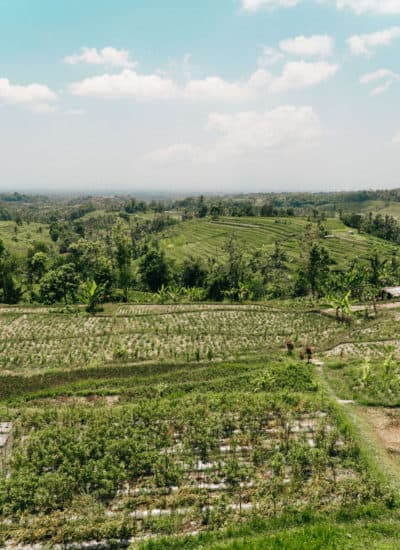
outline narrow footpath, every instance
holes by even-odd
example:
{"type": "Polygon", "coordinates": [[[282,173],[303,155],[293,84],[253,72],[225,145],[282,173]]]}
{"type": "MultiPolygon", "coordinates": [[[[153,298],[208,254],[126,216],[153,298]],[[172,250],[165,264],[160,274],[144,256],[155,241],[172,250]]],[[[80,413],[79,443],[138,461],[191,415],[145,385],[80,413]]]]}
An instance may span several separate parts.
{"type": "Polygon", "coordinates": [[[322,361],[314,361],[316,377],[321,387],[327,394],[343,411],[346,417],[354,428],[363,452],[368,456],[372,467],[385,480],[400,494],[400,456],[389,452],[384,445],[380,435],[371,423],[368,411],[371,407],[362,406],[351,400],[342,400],[336,394],[325,374],[324,369],[324,365],[322,361]]]}

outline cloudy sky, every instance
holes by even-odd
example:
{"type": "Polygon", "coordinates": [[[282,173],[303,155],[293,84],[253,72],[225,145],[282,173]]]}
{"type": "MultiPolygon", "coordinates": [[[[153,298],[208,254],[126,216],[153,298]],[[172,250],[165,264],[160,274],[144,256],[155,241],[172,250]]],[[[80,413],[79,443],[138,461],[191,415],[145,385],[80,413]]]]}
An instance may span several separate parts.
{"type": "Polygon", "coordinates": [[[0,0],[0,190],[107,191],[151,191],[198,192],[321,190],[400,187],[400,0],[0,0]]]}

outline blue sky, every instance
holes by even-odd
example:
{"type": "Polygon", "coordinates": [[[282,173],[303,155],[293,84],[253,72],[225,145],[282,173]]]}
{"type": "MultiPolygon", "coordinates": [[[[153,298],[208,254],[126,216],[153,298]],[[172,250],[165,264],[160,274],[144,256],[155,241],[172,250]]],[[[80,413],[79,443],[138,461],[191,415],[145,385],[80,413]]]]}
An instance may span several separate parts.
{"type": "Polygon", "coordinates": [[[400,0],[0,0],[0,189],[91,191],[251,191],[316,190],[400,187],[400,109],[400,0]]]}

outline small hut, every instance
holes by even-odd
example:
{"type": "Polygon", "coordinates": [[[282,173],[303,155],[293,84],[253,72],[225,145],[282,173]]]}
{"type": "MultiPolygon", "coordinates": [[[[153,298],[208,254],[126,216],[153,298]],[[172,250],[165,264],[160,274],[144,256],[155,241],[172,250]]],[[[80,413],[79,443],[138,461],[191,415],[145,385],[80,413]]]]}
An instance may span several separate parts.
{"type": "Polygon", "coordinates": [[[394,300],[400,300],[400,286],[397,286],[393,287],[386,287],[382,289],[382,297],[383,299],[394,300]]]}

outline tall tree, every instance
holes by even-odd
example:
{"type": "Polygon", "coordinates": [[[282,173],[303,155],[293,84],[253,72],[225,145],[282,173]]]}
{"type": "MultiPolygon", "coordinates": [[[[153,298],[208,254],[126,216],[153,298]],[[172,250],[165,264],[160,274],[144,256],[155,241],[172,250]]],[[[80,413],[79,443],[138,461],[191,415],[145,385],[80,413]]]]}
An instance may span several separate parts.
{"type": "Polygon", "coordinates": [[[166,261],[164,253],[158,249],[152,248],[141,258],[139,265],[139,274],[144,285],[153,292],[160,290],[163,285],[167,287],[169,280],[169,274],[168,265],[166,261]]]}
{"type": "Polygon", "coordinates": [[[322,294],[326,286],[329,275],[329,265],[332,263],[326,248],[314,242],[310,249],[307,262],[306,272],[310,289],[313,294],[322,294]]]}
{"type": "Polygon", "coordinates": [[[132,245],[129,227],[127,223],[120,219],[118,219],[113,229],[114,256],[118,271],[118,276],[119,284],[123,291],[123,298],[126,303],[128,300],[128,290],[131,283],[132,274],[131,273],[132,251],[132,245]]]}

